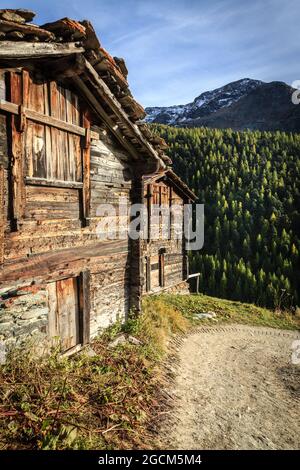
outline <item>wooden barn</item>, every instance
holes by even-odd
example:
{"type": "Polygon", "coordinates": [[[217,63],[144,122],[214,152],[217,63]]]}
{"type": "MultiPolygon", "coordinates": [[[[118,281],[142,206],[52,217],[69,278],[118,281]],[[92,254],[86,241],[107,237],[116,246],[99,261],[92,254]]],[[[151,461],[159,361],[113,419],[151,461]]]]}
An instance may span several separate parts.
{"type": "Polygon", "coordinates": [[[122,59],[113,58],[102,48],[91,24],[87,21],[78,22],[66,18],[41,26],[32,25],[33,13],[26,10],[0,10],[0,341],[7,346],[37,341],[42,346],[59,339],[62,351],[77,351],[102,329],[119,319],[125,319],[130,309],[140,310],[141,297],[148,292],[185,285],[187,270],[186,253],[182,240],[172,240],[172,229],[167,240],[132,240],[129,236],[101,241],[97,228],[104,216],[97,213],[98,204],[110,204],[116,207],[116,222],[122,226],[129,222],[129,216],[119,212],[118,203],[120,197],[130,205],[134,203],[146,204],[151,213],[151,203],[157,198],[172,204],[175,200],[181,204],[195,199],[194,195],[170,169],[171,162],[166,154],[164,140],[153,136],[142,120],[146,113],[132,96],[128,86],[126,65],[122,59]]]}
{"type": "Polygon", "coordinates": [[[188,288],[184,281],[188,278],[188,260],[185,247],[184,234],[182,233],[183,223],[182,217],[184,204],[190,204],[195,201],[195,195],[180,179],[171,169],[167,169],[156,174],[143,177],[144,185],[144,203],[147,207],[148,221],[147,226],[148,234],[142,241],[142,247],[144,267],[144,272],[143,293],[156,292],[166,289],[176,292],[188,288]],[[159,207],[164,207],[169,209],[169,218],[168,223],[164,217],[164,211],[160,211],[156,217],[153,209],[155,206],[159,207]],[[176,222],[176,212],[172,210],[175,207],[180,216],[178,222],[176,222]],[[178,223],[182,226],[177,230],[178,223]]]}

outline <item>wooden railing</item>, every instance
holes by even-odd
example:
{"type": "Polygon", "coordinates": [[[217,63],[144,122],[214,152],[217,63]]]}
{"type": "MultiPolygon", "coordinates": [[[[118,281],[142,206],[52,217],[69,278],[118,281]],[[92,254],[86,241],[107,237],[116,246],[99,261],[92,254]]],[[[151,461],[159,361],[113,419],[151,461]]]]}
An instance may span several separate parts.
{"type": "Polygon", "coordinates": [[[192,273],[194,274],[190,274],[187,279],[188,280],[195,278],[196,278],[196,292],[198,295],[199,291],[199,285],[200,273],[192,273]]]}

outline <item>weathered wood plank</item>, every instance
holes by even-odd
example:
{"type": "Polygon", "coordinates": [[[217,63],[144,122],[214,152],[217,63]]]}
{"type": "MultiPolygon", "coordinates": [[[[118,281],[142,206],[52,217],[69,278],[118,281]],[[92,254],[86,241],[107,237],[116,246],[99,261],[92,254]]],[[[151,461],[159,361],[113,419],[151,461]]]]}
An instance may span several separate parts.
{"type": "MultiPolygon", "coordinates": [[[[79,136],[85,136],[85,129],[76,124],[68,123],[70,122],[63,121],[52,116],[48,116],[40,113],[31,109],[28,109],[25,105],[24,112],[27,119],[34,121],[38,123],[48,125],[55,128],[69,132],[79,136]]],[[[0,110],[16,115],[20,114],[19,113],[19,106],[6,100],[0,99],[0,110]]],[[[99,133],[91,130],[91,138],[98,140],[99,138],[99,133]]]]}
{"type": "Polygon", "coordinates": [[[78,293],[78,286],[76,278],[71,278],[58,281],[56,282],[57,301],[58,323],[59,334],[61,342],[61,347],[62,351],[68,350],[79,343],[79,316],[78,293]]]}
{"type": "Polygon", "coordinates": [[[26,201],[34,203],[37,205],[43,203],[51,202],[54,204],[58,202],[70,203],[74,202],[78,202],[78,192],[72,188],[57,188],[55,187],[47,188],[36,186],[26,186],[26,201]]]}
{"type": "Polygon", "coordinates": [[[88,226],[90,222],[89,220],[90,214],[91,197],[90,176],[90,141],[88,136],[90,136],[90,118],[88,113],[84,111],[83,116],[83,125],[86,129],[86,134],[85,139],[83,144],[82,155],[83,177],[83,209],[84,225],[88,226]]]}
{"type": "MultiPolygon", "coordinates": [[[[65,132],[59,131],[59,166],[60,172],[58,175],[58,179],[69,180],[70,176],[68,172],[69,165],[68,162],[69,158],[68,145],[68,136],[65,132]]],[[[66,102],[65,97],[64,90],[61,86],[57,86],[58,100],[58,109],[57,107],[58,118],[62,121],[66,121],[66,102]]]]}
{"type": "Polygon", "coordinates": [[[32,218],[37,220],[63,218],[61,219],[71,218],[71,219],[80,217],[80,195],[78,189],[70,188],[62,188],[42,186],[26,186],[26,205],[25,218],[32,218]]]}
{"type": "MultiPolygon", "coordinates": [[[[72,181],[76,181],[76,172],[77,160],[76,155],[74,152],[73,140],[73,136],[69,133],[67,134],[68,156],[68,165],[67,172],[69,177],[65,178],[72,181]]],[[[66,121],[72,123],[73,119],[72,100],[72,94],[70,90],[66,89],[65,92],[65,99],[66,117],[66,121]]],[[[79,155],[80,157],[80,152],[79,155]]]]}
{"type": "MultiPolygon", "coordinates": [[[[45,142],[46,164],[46,171],[47,179],[54,179],[53,163],[52,154],[52,147],[51,130],[50,126],[46,125],[45,128],[45,142]]],[[[50,114],[50,96],[49,98],[50,91],[49,82],[48,84],[47,82],[43,84],[44,90],[44,105],[45,115],[49,116],[50,114]]]]}
{"type": "Polygon", "coordinates": [[[46,287],[48,295],[48,310],[49,308],[48,316],[48,335],[51,340],[53,337],[53,345],[55,344],[55,340],[54,338],[58,336],[57,312],[57,303],[56,286],[56,282],[51,282],[46,285],[46,287]]]}
{"type": "Polygon", "coordinates": [[[147,257],[146,262],[146,290],[149,291],[151,290],[151,261],[150,257],[147,257]]]}
{"type": "MultiPolygon", "coordinates": [[[[23,159],[24,148],[23,133],[19,132],[19,126],[18,117],[12,114],[11,119],[11,153],[12,151],[11,167],[13,201],[12,205],[13,209],[13,219],[12,230],[19,230],[19,221],[24,216],[25,206],[24,170],[23,159]]],[[[22,103],[22,74],[10,72],[10,93],[12,102],[19,107],[22,103]]]]}
{"type": "Polygon", "coordinates": [[[6,100],[6,88],[5,75],[5,71],[0,71],[0,100],[6,100]]]}
{"type": "Polygon", "coordinates": [[[80,189],[84,186],[82,182],[71,181],[67,181],[51,179],[43,178],[29,177],[25,177],[26,183],[30,185],[43,186],[58,187],[71,188],[80,189]]]}
{"type": "Polygon", "coordinates": [[[60,44],[58,43],[42,43],[36,42],[30,43],[26,41],[20,41],[16,42],[10,41],[1,41],[0,55],[0,59],[22,59],[27,58],[31,60],[38,58],[45,57],[51,57],[67,55],[74,54],[79,54],[84,52],[84,48],[78,46],[78,44],[73,42],[60,44]]]}
{"type": "MultiPolygon", "coordinates": [[[[72,146],[73,144],[73,152],[76,158],[75,165],[75,181],[82,181],[82,164],[81,147],[80,136],[73,135],[71,141],[72,146]]],[[[81,114],[82,114],[80,110],[78,96],[74,93],[71,94],[72,108],[71,106],[72,112],[72,121],[73,125],[81,126],[81,114]]],[[[91,131],[91,138],[99,138],[99,133],[91,131]]]]}
{"type": "Polygon", "coordinates": [[[22,279],[46,276],[49,272],[57,270],[61,267],[62,269],[68,267],[72,270],[71,265],[77,265],[81,263],[86,264],[89,260],[89,258],[105,256],[128,251],[128,244],[127,240],[118,240],[114,241],[103,241],[87,246],[63,249],[32,256],[30,257],[6,264],[0,270],[0,282],[7,283],[11,281],[16,281],[22,279]]]}
{"type": "Polygon", "coordinates": [[[91,287],[90,282],[90,271],[83,271],[80,276],[80,299],[81,321],[81,327],[80,329],[82,333],[82,343],[85,344],[89,343],[90,339],[90,311],[91,307],[90,296],[91,287]]]}
{"type": "MultiPolygon", "coordinates": [[[[31,148],[33,164],[33,176],[43,178],[47,178],[47,172],[45,136],[45,126],[35,122],[32,125],[32,137],[31,148]]],[[[29,86],[28,107],[37,112],[41,114],[45,114],[45,104],[46,100],[44,94],[44,84],[37,84],[31,81],[29,86]]]]}

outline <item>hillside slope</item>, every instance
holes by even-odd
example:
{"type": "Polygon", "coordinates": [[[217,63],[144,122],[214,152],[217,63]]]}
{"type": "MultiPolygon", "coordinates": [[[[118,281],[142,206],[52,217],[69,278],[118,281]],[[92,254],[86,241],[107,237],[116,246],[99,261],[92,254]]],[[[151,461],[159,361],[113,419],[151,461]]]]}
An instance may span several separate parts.
{"type": "Polygon", "coordinates": [[[192,272],[201,272],[201,292],[225,298],[250,302],[269,307],[299,305],[300,279],[299,259],[300,243],[300,135],[281,133],[222,130],[201,128],[187,129],[156,125],[152,128],[167,141],[170,147],[169,154],[173,160],[175,170],[190,186],[198,197],[198,203],[205,203],[205,242],[203,250],[191,253],[190,263],[192,272]]]}

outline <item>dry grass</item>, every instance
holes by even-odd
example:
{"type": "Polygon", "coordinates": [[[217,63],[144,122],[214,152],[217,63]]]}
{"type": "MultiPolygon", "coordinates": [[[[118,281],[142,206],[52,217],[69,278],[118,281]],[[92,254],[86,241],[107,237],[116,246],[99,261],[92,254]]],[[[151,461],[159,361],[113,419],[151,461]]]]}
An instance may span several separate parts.
{"type": "Polygon", "coordinates": [[[42,360],[36,360],[31,351],[16,351],[11,354],[7,364],[0,369],[0,395],[1,399],[0,412],[0,442],[2,449],[118,449],[155,447],[154,438],[149,426],[160,413],[161,405],[159,395],[160,374],[159,365],[160,359],[164,357],[170,335],[187,329],[189,322],[173,307],[167,305],[158,298],[144,300],[144,312],[142,316],[130,319],[124,326],[117,325],[93,342],[92,346],[97,355],[91,357],[83,352],[67,359],[60,359],[57,352],[42,360]],[[128,343],[120,345],[113,349],[108,347],[110,341],[122,331],[134,335],[142,341],[141,346],[128,343]]]}
{"type": "Polygon", "coordinates": [[[167,349],[167,345],[171,335],[180,332],[186,332],[189,326],[189,321],[185,316],[181,314],[179,310],[168,304],[159,297],[149,297],[144,299],[143,304],[143,308],[146,314],[141,316],[138,322],[138,330],[139,328],[141,338],[153,348],[153,352],[161,355],[165,353],[167,349]]]}
{"type": "Polygon", "coordinates": [[[2,449],[100,449],[159,448],[159,444],[154,436],[153,426],[164,412],[161,397],[162,381],[160,365],[168,350],[168,342],[174,334],[187,331],[191,324],[195,325],[194,314],[210,310],[217,312],[217,319],[201,321],[197,324],[214,325],[218,322],[244,323],[282,328],[300,329],[300,314],[277,313],[251,305],[199,295],[182,296],[166,294],[143,299],[143,315],[128,320],[125,325],[115,325],[91,344],[96,355],[92,357],[83,352],[70,358],[60,359],[57,353],[38,361],[30,351],[14,351],[6,364],[0,368],[0,445],[2,449]],[[124,332],[141,340],[141,344],[135,345],[127,342],[112,349],[108,345],[118,334],[124,332]]]}

